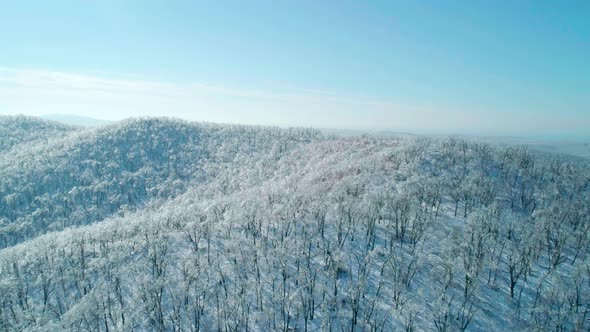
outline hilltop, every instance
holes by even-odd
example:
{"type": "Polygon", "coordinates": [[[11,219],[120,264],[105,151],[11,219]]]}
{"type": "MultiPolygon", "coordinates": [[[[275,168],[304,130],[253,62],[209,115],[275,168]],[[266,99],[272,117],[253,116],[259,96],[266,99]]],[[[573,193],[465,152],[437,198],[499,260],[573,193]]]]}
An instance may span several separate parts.
{"type": "Polygon", "coordinates": [[[69,133],[77,129],[71,126],[66,125],[51,121],[44,120],[40,118],[19,115],[17,116],[0,116],[0,153],[10,149],[16,145],[25,143],[46,141],[51,138],[62,137],[69,133]]]}

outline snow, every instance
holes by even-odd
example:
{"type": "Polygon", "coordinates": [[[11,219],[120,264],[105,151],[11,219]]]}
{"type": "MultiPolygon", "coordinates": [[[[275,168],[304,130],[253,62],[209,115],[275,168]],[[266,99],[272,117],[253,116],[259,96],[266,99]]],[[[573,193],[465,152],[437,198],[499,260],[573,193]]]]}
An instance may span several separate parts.
{"type": "Polygon", "coordinates": [[[257,331],[374,330],[450,330],[491,331],[524,330],[587,330],[590,326],[590,262],[588,254],[590,216],[590,169],[587,162],[555,159],[519,148],[499,149],[453,138],[393,137],[326,137],[312,130],[200,124],[167,119],[140,119],[95,129],[78,130],[43,142],[23,139],[18,152],[0,152],[2,243],[0,258],[0,327],[5,330],[250,330],[257,331]],[[509,265],[523,269],[510,296],[509,265]]]}

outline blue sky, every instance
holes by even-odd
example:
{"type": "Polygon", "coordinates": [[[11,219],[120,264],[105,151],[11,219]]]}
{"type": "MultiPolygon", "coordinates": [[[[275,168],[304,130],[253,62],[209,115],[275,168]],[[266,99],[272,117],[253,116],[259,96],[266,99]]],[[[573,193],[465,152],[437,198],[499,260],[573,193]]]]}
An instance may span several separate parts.
{"type": "Polygon", "coordinates": [[[22,113],[36,115],[48,113],[71,113],[113,120],[129,116],[167,115],[207,121],[365,129],[380,129],[497,134],[587,134],[590,122],[590,2],[509,1],[207,1],[13,1],[3,4],[0,14],[0,113],[22,113]]]}

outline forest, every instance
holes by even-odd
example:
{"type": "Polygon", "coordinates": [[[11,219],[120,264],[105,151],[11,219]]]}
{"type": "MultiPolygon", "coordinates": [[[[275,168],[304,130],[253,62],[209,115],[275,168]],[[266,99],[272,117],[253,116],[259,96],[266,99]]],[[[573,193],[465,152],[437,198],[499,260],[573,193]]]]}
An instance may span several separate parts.
{"type": "Polygon", "coordinates": [[[497,146],[466,138],[414,136],[386,137],[368,135],[344,137],[313,129],[211,124],[164,118],[131,119],[95,128],[73,127],[27,116],[0,116],[0,331],[475,331],[590,331],[590,162],[586,159],[535,151],[525,146],[497,146]]]}

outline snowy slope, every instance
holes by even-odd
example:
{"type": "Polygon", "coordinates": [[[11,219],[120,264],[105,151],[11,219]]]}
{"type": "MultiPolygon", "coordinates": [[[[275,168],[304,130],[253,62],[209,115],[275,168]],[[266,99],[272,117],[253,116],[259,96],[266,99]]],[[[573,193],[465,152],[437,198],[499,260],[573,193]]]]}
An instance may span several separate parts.
{"type": "MultiPolygon", "coordinates": [[[[590,238],[590,169],[587,163],[548,158],[520,148],[501,149],[451,138],[323,137],[314,131],[207,125],[161,119],[133,121],[69,137],[71,141],[29,148],[52,152],[74,165],[81,163],[74,151],[93,154],[80,146],[102,147],[96,161],[109,160],[123,166],[134,150],[147,151],[157,142],[161,143],[154,153],[188,173],[186,178],[171,174],[173,182],[167,180],[174,167],[160,165],[153,180],[164,190],[177,182],[183,189],[156,195],[157,204],[141,204],[121,214],[122,205],[110,205],[113,212],[85,226],[57,228],[52,232],[0,250],[0,330],[215,330],[230,331],[255,330],[456,331],[556,330],[581,331],[590,328],[590,262],[587,251],[590,238]],[[184,152],[165,154],[170,148],[184,152]],[[108,144],[95,144],[108,138],[108,144]]],[[[62,163],[40,162],[31,155],[21,154],[38,173],[64,168],[62,163]]],[[[3,209],[14,214],[33,215],[25,204],[3,209]]],[[[101,181],[121,177],[115,166],[101,181]]],[[[15,173],[10,173],[11,189],[21,182],[15,173]]],[[[162,159],[146,159],[141,162],[162,164],[162,159]]],[[[83,207],[90,194],[73,205],[83,207]]],[[[3,162],[2,170],[11,170],[9,162],[3,162]]]]}
{"type": "Polygon", "coordinates": [[[19,115],[20,116],[0,116],[0,153],[6,153],[16,145],[44,141],[58,137],[62,137],[76,129],[76,128],[67,125],[38,118],[19,115]]]}

